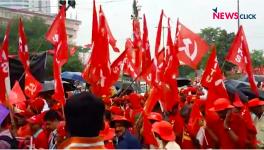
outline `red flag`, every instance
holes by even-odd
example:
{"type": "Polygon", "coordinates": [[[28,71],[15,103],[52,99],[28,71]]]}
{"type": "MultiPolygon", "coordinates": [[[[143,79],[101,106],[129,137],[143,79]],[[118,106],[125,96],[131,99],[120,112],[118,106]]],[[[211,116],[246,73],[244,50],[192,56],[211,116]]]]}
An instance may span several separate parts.
{"type": "Polygon", "coordinates": [[[105,19],[105,27],[106,29],[109,42],[109,43],[115,52],[119,52],[119,50],[116,45],[116,41],[111,31],[107,21],[105,17],[105,15],[103,11],[101,9],[100,14],[101,12],[105,19]]]}
{"type": "Polygon", "coordinates": [[[167,66],[166,67],[164,75],[167,76],[164,78],[168,79],[168,78],[172,79],[176,79],[176,77],[178,74],[179,61],[178,58],[176,49],[173,44],[171,35],[170,18],[168,20],[168,30],[167,43],[166,54],[166,58],[165,56],[167,66]]]}
{"type": "Polygon", "coordinates": [[[156,37],[155,50],[155,54],[156,58],[158,58],[160,46],[161,37],[162,27],[163,12],[163,9],[160,15],[160,18],[157,31],[156,37]]]}
{"type": "Polygon", "coordinates": [[[3,41],[2,48],[0,50],[0,92],[0,102],[1,102],[5,103],[6,97],[6,93],[10,91],[10,86],[9,69],[9,64],[8,53],[9,41],[10,23],[8,23],[6,30],[5,36],[3,41]]]}
{"type": "Polygon", "coordinates": [[[124,60],[126,56],[126,49],[111,65],[111,81],[110,81],[113,85],[119,78],[119,76],[121,72],[122,66],[124,62],[124,60]]]}
{"type": "Polygon", "coordinates": [[[149,66],[150,68],[151,62],[150,46],[149,44],[148,33],[147,23],[146,18],[144,13],[143,18],[143,39],[142,43],[143,41],[142,45],[143,43],[142,48],[142,70],[146,70],[149,66]]]}
{"type": "Polygon", "coordinates": [[[67,35],[66,31],[65,20],[65,6],[62,6],[60,10],[48,31],[46,35],[46,39],[50,42],[52,43],[55,48],[55,52],[54,57],[57,59],[55,59],[61,68],[68,60],[69,55],[68,52],[67,35]]]}
{"type": "Polygon", "coordinates": [[[178,97],[178,89],[176,79],[178,72],[178,67],[177,54],[174,48],[171,36],[170,23],[170,19],[168,19],[168,28],[167,45],[166,52],[167,55],[162,57],[167,57],[166,62],[164,62],[165,69],[161,69],[160,75],[160,82],[158,88],[159,86],[162,97],[161,95],[161,102],[163,106],[164,109],[168,111],[172,109],[174,105],[178,102],[179,98],[178,97]]]}
{"type": "Polygon", "coordinates": [[[99,28],[97,38],[94,42],[90,59],[83,72],[83,76],[85,80],[93,86],[97,86],[92,89],[99,91],[101,90],[108,91],[110,90],[106,90],[112,85],[107,84],[107,79],[108,81],[110,77],[111,79],[111,71],[110,67],[108,37],[106,27],[106,20],[101,8],[100,6],[99,17],[99,28]]]}
{"type": "Polygon", "coordinates": [[[196,69],[203,56],[207,53],[208,49],[208,45],[199,35],[194,33],[178,21],[177,24],[177,26],[178,30],[176,34],[177,38],[177,44],[179,52],[178,53],[178,57],[180,61],[194,69],[196,69]]]}
{"type": "Polygon", "coordinates": [[[151,129],[152,129],[152,126],[149,120],[148,119],[147,114],[146,116],[145,112],[143,112],[143,131],[142,136],[143,134],[145,144],[151,144],[157,147],[158,147],[158,144],[156,139],[155,138],[154,134],[151,129]]]}
{"type": "Polygon", "coordinates": [[[56,100],[63,105],[65,104],[65,97],[63,85],[61,77],[61,69],[59,65],[56,61],[53,61],[53,68],[54,84],[54,94],[52,96],[53,99],[56,100]]]}
{"type": "Polygon", "coordinates": [[[64,90],[61,77],[61,68],[68,60],[68,50],[67,37],[65,23],[65,17],[66,17],[65,13],[66,9],[63,5],[60,10],[48,31],[46,35],[46,39],[53,44],[54,48],[55,47],[53,59],[53,65],[54,85],[54,89],[55,89],[54,93],[52,97],[63,105],[64,105],[65,101],[64,90]]]}
{"type": "Polygon", "coordinates": [[[95,0],[93,0],[93,13],[92,28],[92,35],[91,44],[95,43],[93,42],[97,39],[98,29],[98,24],[97,13],[96,9],[95,0]]]}
{"type": "Polygon", "coordinates": [[[28,48],[27,41],[24,30],[23,24],[21,19],[20,17],[19,24],[19,40],[18,53],[20,60],[23,65],[25,70],[28,70],[30,66],[28,65],[30,65],[29,58],[29,52],[28,48]]]}
{"type": "Polygon", "coordinates": [[[22,90],[20,86],[18,81],[16,81],[12,89],[9,94],[9,102],[11,105],[26,101],[26,99],[22,90]]]}
{"type": "Polygon", "coordinates": [[[134,57],[134,61],[130,61],[134,64],[136,70],[139,71],[141,71],[142,63],[142,42],[141,38],[140,23],[138,19],[134,19],[133,22],[133,49],[134,57]]]}
{"type": "Polygon", "coordinates": [[[125,44],[126,58],[124,60],[124,65],[123,69],[124,73],[128,74],[129,75],[133,78],[136,79],[138,77],[139,73],[139,71],[137,67],[136,69],[135,62],[136,57],[135,53],[136,54],[134,49],[133,48],[133,41],[132,43],[131,39],[127,39],[126,43],[125,44]]]}
{"type": "Polygon", "coordinates": [[[152,112],[153,109],[158,101],[158,100],[160,97],[158,93],[158,89],[156,87],[152,87],[152,88],[149,93],[149,95],[147,99],[144,107],[144,111],[148,114],[148,113],[152,112]]]}
{"type": "Polygon", "coordinates": [[[29,98],[34,99],[42,89],[42,87],[41,83],[36,80],[29,71],[26,71],[25,76],[25,86],[24,91],[26,96],[31,97],[29,98]]]}
{"type": "Polygon", "coordinates": [[[207,62],[206,68],[204,72],[201,80],[201,84],[208,89],[208,94],[206,103],[206,107],[209,109],[213,104],[214,100],[218,98],[229,98],[224,85],[223,80],[224,77],[218,63],[215,46],[214,46],[211,54],[207,62]],[[220,93],[222,94],[219,94],[220,93]]]}
{"type": "Polygon", "coordinates": [[[254,79],[252,69],[252,65],[249,50],[245,34],[242,26],[241,25],[236,36],[229,50],[229,52],[226,57],[226,60],[238,66],[242,71],[247,73],[248,75],[249,82],[253,91],[254,91],[257,96],[258,94],[258,89],[254,81],[254,79]]]}
{"type": "Polygon", "coordinates": [[[204,87],[209,88],[214,88],[219,85],[222,84],[223,80],[223,75],[217,59],[215,46],[214,46],[210,56],[207,62],[207,64],[201,80],[201,83],[204,87]]]}

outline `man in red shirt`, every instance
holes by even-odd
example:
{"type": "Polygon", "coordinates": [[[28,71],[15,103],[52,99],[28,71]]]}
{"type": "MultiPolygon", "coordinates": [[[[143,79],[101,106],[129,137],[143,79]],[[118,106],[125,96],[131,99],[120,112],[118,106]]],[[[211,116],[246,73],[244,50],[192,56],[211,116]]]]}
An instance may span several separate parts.
{"type": "Polygon", "coordinates": [[[226,149],[247,148],[245,147],[246,133],[246,128],[244,124],[243,123],[243,119],[239,116],[235,115],[231,113],[231,109],[235,107],[234,106],[230,104],[229,100],[225,98],[217,98],[219,99],[215,100],[214,105],[213,107],[209,109],[209,111],[213,111],[217,113],[218,117],[211,120],[207,118],[207,125],[206,130],[208,131],[209,129],[211,138],[213,138],[215,143],[216,144],[213,144],[218,146],[213,148],[217,148],[226,149]]]}
{"type": "Polygon", "coordinates": [[[29,124],[31,130],[33,134],[33,143],[34,141],[35,148],[41,148],[48,149],[48,141],[49,133],[46,132],[48,131],[43,130],[43,128],[41,126],[43,122],[44,113],[40,114],[30,117],[32,118],[27,119],[27,121],[29,124]]]}

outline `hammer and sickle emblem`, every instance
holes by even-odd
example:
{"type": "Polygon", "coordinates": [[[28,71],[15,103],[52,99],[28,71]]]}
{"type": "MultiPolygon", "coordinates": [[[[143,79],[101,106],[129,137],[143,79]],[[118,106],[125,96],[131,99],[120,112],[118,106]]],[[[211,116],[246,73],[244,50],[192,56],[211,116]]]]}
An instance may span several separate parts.
{"type": "Polygon", "coordinates": [[[32,96],[36,90],[36,86],[32,83],[30,83],[29,86],[26,86],[25,89],[29,91],[32,96]]]}
{"type": "Polygon", "coordinates": [[[183,38],[183,42],[185,46],[179,48],[179,51],[184,51],[187,56],[188,57],[193,61],[196,57],[198,52],[197,48],[197,44],[195,40],[194,43],[194,47],[192,55],[190,51],[190,46],[192,43],[192,42],[189,38],[185,38],[184,40],[183,38]]]}

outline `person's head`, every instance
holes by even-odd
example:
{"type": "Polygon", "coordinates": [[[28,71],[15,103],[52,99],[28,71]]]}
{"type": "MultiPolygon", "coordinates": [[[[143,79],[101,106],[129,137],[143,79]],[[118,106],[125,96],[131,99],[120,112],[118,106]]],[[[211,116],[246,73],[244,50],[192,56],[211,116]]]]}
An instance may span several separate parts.
{"type": "Polygon", "coordinates": [[[35,114],[37,114],[41,113],[42,109],[43,110],[45,103],[44,104],[44,99],[43,99],[39,97],[35,99],[31,101],[30,100],[29,106],[30,110],[35,114]]]}
{"type": "Polygon", "coordinates": [[[151,124],[152,124],[158,121],[162,121],[163,119],[162,115],[159,113],[156,112],[152,112],[148,114],[147,118],[150,120],[151,124]]]}
{"type": "Polygon", "coordinates": [[[219,98],[215,100],[214,105],[212,108],[210,108],[211,111],[215,111],[221,119],[225,119],[226,116],[228,112],[231,108],[234,108],[234,106],[230,104],[230,101],[226,98],[219,98]]]}
{"type": "Polygon", "coordinates": [[[173,127],[169,122],[165,121],[161,121],[159,122],[155,122],[152,126],[152,130],[156,135],[158,137],[162,140],[167,142],[172,141],[174,141],[176,137],[174,131],[173,132],[173,127]]]}
{"type": "Polygon", "coordinates": [[[45,123],[46,127],[47,130],[52,131],[56,129],[60,120],[61,120],[61,118],[58,112],[54,110],[50,110],[46,112],[44,118],[45,123]]]}
{"type": "Polygon", "coordinates": [[[87,92],[82,92],[82,93],[74,95],[67,100],[65,107],[65,111],[66,130],[68,131],[69,135],[69,136],[86,137],[95,137],[99,135],[100,130],[104,128],[104,117],[105,107],[103,101],[99,99],[92,94],[87,92]]]}
{"type": "Polygon", "coordinates": [[[256,98],[249,100],[248,105],[248,108],[249,106],[251,112],[252,112],[258,116],[261,116],[264,111],[264,101],[262,101],[258,98],[256,98]]]}
{"type": "Polygon", "coordinates": [[[32,133],[34,133],[38,131],[40,129],[43,122],[43,119],[44,113],[36,115],[35,115],[31,117],[26,120],[28,122],[32,133]]]}
{"type": "Polygon", "coordinates": [[[115,115],[110,123],[110,126],[114,128],[115,129],[115,133],[117,137],[118,137],[122,136],[125,132],[127,128],[131,127],[131,125],[130,121],[126,118],[125,117],[116,115],[116,117],[115,115]]]}

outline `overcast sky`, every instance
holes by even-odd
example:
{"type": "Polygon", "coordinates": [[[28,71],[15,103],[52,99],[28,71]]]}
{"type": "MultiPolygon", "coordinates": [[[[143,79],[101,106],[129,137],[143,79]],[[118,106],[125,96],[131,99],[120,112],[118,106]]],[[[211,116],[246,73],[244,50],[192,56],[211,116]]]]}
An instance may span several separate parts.
{"type": "MultiPolygon", "coordinates": [[[[172,23],[173,35],[174,35],[177,17],[182,23],[194,32],[200,32],[200,29],[208,27],[218,27],[225,29],[229,32],[237,32],[237,20],[213,20],[213,8],[218,7],[218,11],[225,12],[233,12],[237,11],[237,0],[138,0],[141,7],[140,15],[146,14],[149,31],[149,35],[151,47],[154,47],[155,42],[156,29],[158,22],[161,9],[164,9],[165,14],[172,19],[172,23]]],[[[122,49],[124,48],[124,43],[126,38],[131,37],[132,31],[131,19],[130,16],[132,12],[132,6],[133,0],[97,0],[97,10],[99,10],[99,6],[101,3],[113,34],[118,42],[118,46],[122,49]]],[[[264,0],[240,0],[240,13],[249,13],[256,14],[256,20],[241,20],[241,23],[244,27],[250,49],[264,49],[264,0]]],[[[92,14],[92,0],[76,0],[77,4],[75,10],[71,9],[67,12],[68,17],[75,18],[77,12],[77,19],[83,22],[78,33],[77,45],[83,45],[89,43],[91,38],[92,14]]],[[[56,5],[56,0],[52,0],[52,6],[56,5]]],[[[167,20],[162,22],[165,27],[167,23],[167,20]]],[[[57,12],[54,8],[52,11],[57,12]]]]}

